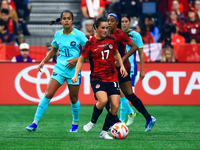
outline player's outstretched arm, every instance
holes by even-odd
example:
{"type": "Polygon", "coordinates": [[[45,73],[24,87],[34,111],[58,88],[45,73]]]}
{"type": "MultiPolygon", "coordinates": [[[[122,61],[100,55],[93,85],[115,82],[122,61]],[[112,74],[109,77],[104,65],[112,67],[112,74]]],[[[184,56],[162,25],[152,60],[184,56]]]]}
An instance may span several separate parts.
{"type": "Polygon", "coordinates": [[[145,76],[144,67],[144,58],[143,47],[141,48],[139,48],[138,53],[139,53],[140,61],[140,67],[141,65],[140,70],[140,78],[142,81],[145,76]]]}
{"type": "Polygon", "coordinates": [[[83,56],[80,56],[77,63],[75,71],[75,74],[74,77],[70,80],[74,83],[76,83],[78,79],[78,75],[81,69],[85,59],[83,56]]]}
{"type": "Polygon", "coordinates": [[[118,50],[114,53],[114,57],[117,62],[115,63],[118,68],[120,65],[120,72],[122,75],[122,77],[126,77],[128,74],[123,64],[122,58],[121,57],[118,51],[118,50]]]}
{"type": "Polygon", "coordinates": [[[44,64],[49,61],[49,60],[55,56],[58,50],[58,48],[53,47],[49,53],[47,55],[42,61],[39,65],[37,69],[38,73],[40,71],[41,73],[41,68],[43,68],[44,64]]]}

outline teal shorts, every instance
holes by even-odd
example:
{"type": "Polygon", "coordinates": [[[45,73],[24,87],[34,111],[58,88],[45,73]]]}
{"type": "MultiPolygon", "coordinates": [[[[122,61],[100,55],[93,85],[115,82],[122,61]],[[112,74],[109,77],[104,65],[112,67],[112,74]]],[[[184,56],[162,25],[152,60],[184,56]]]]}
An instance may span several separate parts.
{"type": "Polygon", "coordinates": [[[66,81],[68,85],[80,85],[81,83],[81,76],[78,76],[78,79],[76,83],[73,83],[71,80],[71,78],[67,78],[57,73],[53,72],[51,76],[51,78],[55,79],[56,80],[57,80],[62,86],[65,81],[66,81]]]}

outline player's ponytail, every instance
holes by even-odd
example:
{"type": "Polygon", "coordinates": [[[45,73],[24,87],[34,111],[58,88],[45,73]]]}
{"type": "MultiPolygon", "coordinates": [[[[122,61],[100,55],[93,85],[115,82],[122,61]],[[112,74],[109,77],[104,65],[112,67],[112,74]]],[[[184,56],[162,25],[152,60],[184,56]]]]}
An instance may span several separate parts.
{"type": "Polygon", "coordinates": [[[107,22],[107,19],[102,17],[96,19],[94,24],[93,25],[94,30],[96,26],[97,29],[100,25],[101,23],[102,22],[107,22]]]}
{"type": "Polygon", "coordinates": [[[60,18],[58,18],[55,20],[50,21],[49,24],[50,25],[52,25],[57,22],[61,22],[60,21],[62,18],[63,13],[67,12],[71,14],[72,20],[73,22],[74,16],[73,18],[73,13],[72,12],[68,10],[65,10],[61,13],[60,18]]]}
{"type": "Polygon", "coordinates": [[[49,25],[52,25],[57,22],[60,22],[61,18],[57,18],[56,20],[53,20],[49,22],[49,25]]]}

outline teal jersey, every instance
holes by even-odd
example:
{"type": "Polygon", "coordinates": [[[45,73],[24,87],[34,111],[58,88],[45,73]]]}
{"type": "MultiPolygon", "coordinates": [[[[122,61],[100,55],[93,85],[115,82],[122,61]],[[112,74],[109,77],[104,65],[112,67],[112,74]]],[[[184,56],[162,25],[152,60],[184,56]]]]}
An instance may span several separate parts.
{"type": "MultiPolygon", "coordinates": [[[[127,34],[136,44],[138,47],[139,48],[145,47],[144,46],[141,35],[137,32],[132,30],[130,30],[127,34]]],[[[137,75],[137,70],[138,70],[136,59],[136,53],[135,53],[129,57],[129,61],[131,65],[131,73],[129,74],[133,75],[137,75]]],[[[131,48],[130,46],[126,45],[126,46],[127,51],[128,53],[131,48]]]]}
{"type": "Polygon", "coordinates": [[[87,40],[88,40],[83,32],[78,30],[78,29],[73,28],[72,32],[68,35],[66,35],[63,33],[64,29],[60,30],[56,32],[53,40],[51,44],[52,44],[52,46],[59,49],[59,54],[57,58],[57,63],[55,64],[54,71],[52,72],[57,73],[67,78],[71,78],[74,76],[75,72],[76,65],[71,69],[65,67],[68,63],[67,59],[68,60],[78,57],[79,57],[83,46],[84,46],[87,40]]]}

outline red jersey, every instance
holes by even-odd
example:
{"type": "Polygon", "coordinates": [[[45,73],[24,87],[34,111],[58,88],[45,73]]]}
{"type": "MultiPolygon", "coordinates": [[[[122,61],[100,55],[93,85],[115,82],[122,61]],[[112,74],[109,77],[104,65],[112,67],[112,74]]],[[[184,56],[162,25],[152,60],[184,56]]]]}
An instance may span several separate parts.
{"type": "Polygon", "coordinates": [[[200,40],[200,22],[198,21],[196,22],[192,22],[194,23],[188,22],[186,23],[185,27],[185,31],[188,31],[190,39],[194,37],[196,37],[199,42],[200,40]]]}
{"type": "Polygon", "coordinates": [[[104,40],[99,40],[94,36],[88,40],[82,50],[81,55],[82,56],[85,58],[89,57],[90,62],[90,66],[91,74],[90,76],[92,81],[97,80],[104,82],[117,82],[118,80],[118,73],[114,63],[115,61],[114,55],[113,55],[117,50],[117,46],[114,38],[110,36],[107,35],[104,40]]]}
{"type": "MultiPolygon", "coordinates": [[[[126,44],[130,43],[132,40],[132,39],[128,37],[129,36],[120,29],[116,29],[118,30],[114,31],[114,33],[113,33],[108,34],[112,36],[115,38],[118,48],[118,50],[122,58],[127,52],[126,49],[126,44]]],[[[129,61],[129,59],[126,59],[124,62],[124,66],[128,73],[129,71],[130,73],[130,69],[131,67],[129,61]]]]}

